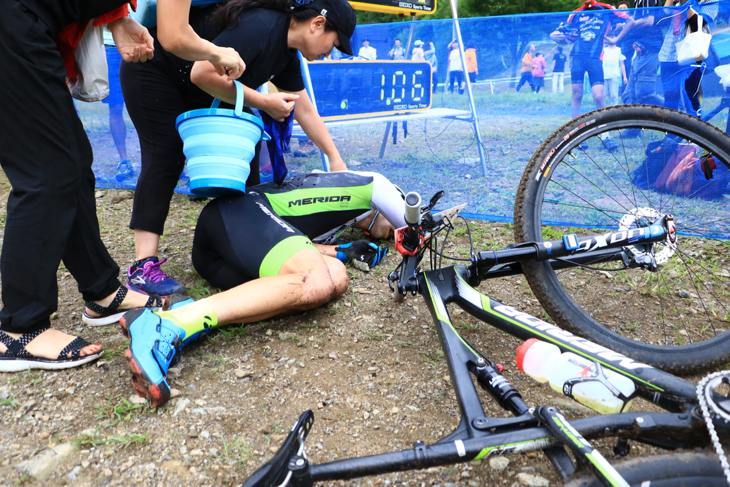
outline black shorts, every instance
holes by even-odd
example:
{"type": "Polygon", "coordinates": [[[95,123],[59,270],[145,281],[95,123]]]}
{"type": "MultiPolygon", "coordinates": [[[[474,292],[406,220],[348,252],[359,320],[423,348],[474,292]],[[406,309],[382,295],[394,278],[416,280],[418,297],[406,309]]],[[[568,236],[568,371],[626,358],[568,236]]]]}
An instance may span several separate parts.
{"type": "Polygon", "coordinates": [[[601,59],[593,58],[585,56],[573,56],[571,59],[571,80],[572,84],[582,84],[584,79],[584,75],[587,71],[589,78],[590,86],[603,85],[604,83],[604,78],[603,63],[601,59]]]}
{"type": "Polygon", "coordinates": [[[242,195],[219,197],[207,204],[200,214],[196,228],[193,244],[192,257],[193,264],[197,272],[212,285],[221,289],[228,289],[257,278],[277,275],[286,261],[301,250],[317,250],[310,239],[281,219],[273,210],[263,195],[247,193],[242,195]]]}

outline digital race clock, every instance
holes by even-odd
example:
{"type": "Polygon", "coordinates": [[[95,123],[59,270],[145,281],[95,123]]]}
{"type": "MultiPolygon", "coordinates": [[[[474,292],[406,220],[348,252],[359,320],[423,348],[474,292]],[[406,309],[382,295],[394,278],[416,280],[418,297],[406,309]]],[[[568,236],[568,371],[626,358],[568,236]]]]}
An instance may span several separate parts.
{"type": "Polygon", "coordinates": [[[428,110],[431,105],[432,79],[430,63],[422,61],[369,61],[344,60],[340,61],[316,61],[308,64],[314,94],[318,111],[323,118],[337,118],[358,117],[428,110]]]}
{"type": "Polygon", "coordinates": [[[353,8],[360,10],[388,13],[401,14],[409,14],[421,15],[434,13],[436,9],[436,0],[414,0],[410,1],[390,0],[362,0],[358,1],[349,1],[353,8]]]}

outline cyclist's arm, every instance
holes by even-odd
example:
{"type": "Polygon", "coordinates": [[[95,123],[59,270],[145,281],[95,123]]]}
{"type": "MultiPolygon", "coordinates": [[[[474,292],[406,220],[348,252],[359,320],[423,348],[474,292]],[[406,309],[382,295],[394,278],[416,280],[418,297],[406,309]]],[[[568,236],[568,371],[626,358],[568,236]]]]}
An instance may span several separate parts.
{"type": "Polygon", "coordinates": [[[330,161],[330,171],[337,171],[346,170],[347,168],[338,151],[322,119],[317,112],[306,91],[305,90],[293,93],[300,96],[294,107],[294,115],[296,120],[300,125],[303,131],[318,148],[327,155],[330,161]]]}

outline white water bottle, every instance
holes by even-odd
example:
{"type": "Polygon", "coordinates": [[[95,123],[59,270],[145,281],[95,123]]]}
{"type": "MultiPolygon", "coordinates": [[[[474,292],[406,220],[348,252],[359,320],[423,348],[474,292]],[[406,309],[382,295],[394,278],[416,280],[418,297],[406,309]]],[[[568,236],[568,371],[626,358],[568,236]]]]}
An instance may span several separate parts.
{"type": "Polygon", "coordinates": [[[517,349],[517,362],[518,368],[540,382],[549,382],[553,389],[575,399],[580,403],[602,414],[607,414],[627,411],[630,407],[635,388],[633,381],[588,359],[569,352],[561,353],[557,346],[535,339],[529,339],[517,349]]]}

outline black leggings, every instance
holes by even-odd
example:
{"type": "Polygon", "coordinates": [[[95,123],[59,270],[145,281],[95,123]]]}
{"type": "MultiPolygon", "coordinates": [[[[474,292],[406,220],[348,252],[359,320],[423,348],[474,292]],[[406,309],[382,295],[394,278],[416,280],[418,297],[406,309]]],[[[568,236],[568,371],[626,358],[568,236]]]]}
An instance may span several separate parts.
{"type": "Polygon", "coordinates": [[[93,156],[90,143],[75,109],[65,81],[66,71],[54,39],[45,23],[19,2],[0,2],[3,8],[0,17],[0,63],[5,74],[0,77],[0,162],[12,187],[8,200],[1,260],[3,309],[0,313],[1,329],[8,332],[26,333],[50,326],[49,316],[57,309],[57,271],[62,260],[76,281],[84,300],[99,300],[113,293],[121,285],[117,279],[119,269],[109,254],[100,236],[94,193],[95,178],[91,168],[93,156]]]}
{"type": "MultiPolygon", "coordinates": [[[[120,70],[120,80],[126,105],[139,137],[141,152],[141,170],[135,192],[130,228],[142,230],[162,235],[172,196],[185,164],[182,141],[176,129],[175,122],[177,116],[189,110],[210,107],[213,98],[191,84],[188,72],[170,73],[164,55],[144,63],[122,63],[120,70]]],[[[259,166],[260,142],[256,147],[256,154],[251,163],[251,172],[246,183],[247,188],[260,183],[259,166]]],[[[155,42],[156,51],[162,50],[159,43],[155,42]]]]}

